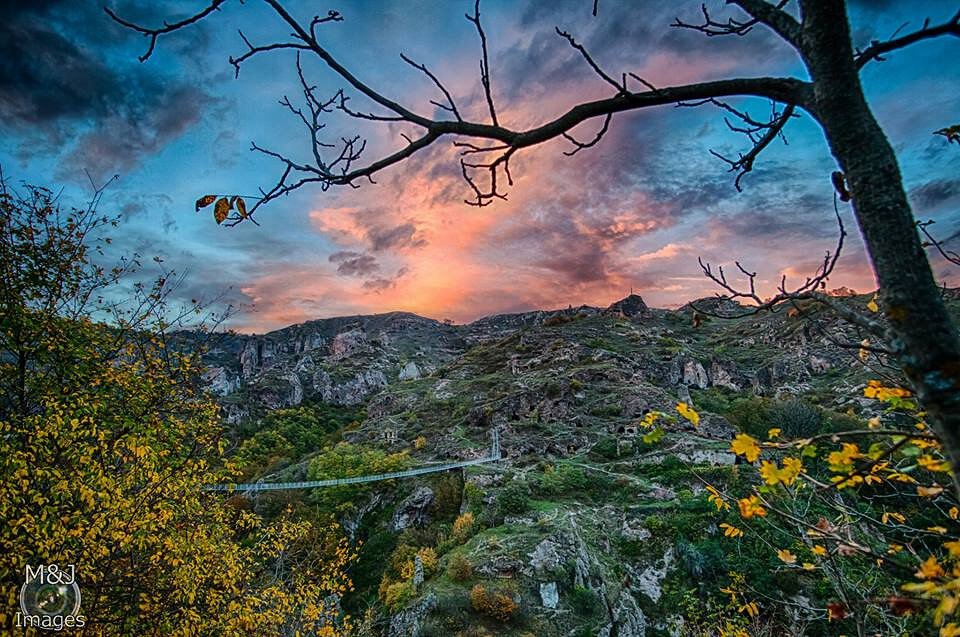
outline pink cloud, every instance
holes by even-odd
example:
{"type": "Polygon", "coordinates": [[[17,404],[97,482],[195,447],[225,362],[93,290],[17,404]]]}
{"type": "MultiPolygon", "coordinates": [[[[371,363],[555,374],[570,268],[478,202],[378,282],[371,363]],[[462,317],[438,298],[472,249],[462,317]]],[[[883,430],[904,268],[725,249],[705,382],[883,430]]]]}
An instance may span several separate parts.
{"type": "MultiPolygon", "coordinates": [[[[496,312],[582,304],[605,305],[634,289],[654,305],[671,306],[718,291],[700,272],[696,255],[727,261],[744,256],[763,269],[763,290],[772,294],[780,272],[804,273],[813,239],[753,242],[750,237],[716,219],[708,221],[698,203],[690,206],[682,202],[696,199],[698,185],[665,174],[664,160],[689,169],[673,147],[664,148],[644,140],[670,135],[658,129],[669,112],[617,116],[604,142],[571,158],[562,153],[572,147],[561,139],[519,153],[512,162],[514,181],[507,200],[485,208],[467,207],[462,200],[471,193],[459,175],[457,150],[444,142],[377,176],[377,184],[323,194],[323,203],[308,213],[311,227],[333,245],[330,253],[348,251],[384,275],[376,280],[339,273],[326,254],[309,266],[276,266],[253,276],[243,291],[257,301],[260,309],[243,324],[245,329],[262,330],[321,316],[403,310],[434,317],[465,321],[496,312]]],[[[598,80],[586,83],[560,79],[559,85],[540,85],[534,73],[523,90],[504,95],[504,124],[521,129],[553,118],[580,100],[610,96],[610,87],[598,80]]],[[[695,52],[661,51],[645,56],[639,66],[628,68],[659,86],[697,81],[726,73],[742,61],[737,57],[709,56],[704,49],[695,52]]],[[[473,98],[461,102],[461,111],[482,119],[485,105],[475,83],[462,80],[476,71],[467,67],[451,86],[473,98]]],[[[850,257],[834,283],[867,290],[871,275],[862,258],[850,257]]],[[[396,148],[405,143],[399,136],[402,125],[374,129],[373,148],[396,148]]],[[[574,132],[578,138],[591,139],[600,122],[586,122],[574,132]]],[[[699,148],[697,157],[706,156],[706,148],[699,148]]]]}

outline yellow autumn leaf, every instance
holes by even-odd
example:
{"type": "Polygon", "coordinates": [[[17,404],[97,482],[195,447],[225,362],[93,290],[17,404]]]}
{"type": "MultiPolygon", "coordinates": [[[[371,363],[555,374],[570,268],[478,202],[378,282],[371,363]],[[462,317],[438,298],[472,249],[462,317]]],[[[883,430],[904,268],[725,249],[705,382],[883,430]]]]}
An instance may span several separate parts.
{"type": "Polygon", "coordinates": [[[957,509],[959,508],[955,506],[950,509],[948,513],[950,518],[954,520],[957,520],[960,515],[960,509],[957,509]]]}
{"type": "Polygon", "coordinates": [[[738,500],[738,505],[742,518],[749,519],[755,515],[761,517],[767,516],[767,511],[761,504],[759,497],[753,494],[752,496],[738,500]]]}
{"type": "Polygon", "coordinates": [[[760,448],[757,440],[746,434],[738,434],[731,443],[730,449],[737,455],[743,456],[750,462],[756,461],[760,454],[760,448]]]}
{"type": "Polygon", "coordinates": [[[708,501],[714,504],[718,511],[723,510],[727,510],[731,507],[723,498],[722,494],[715,488],[709,485],[705,488],[709,492],[708,501]]]}
{"type": "Polygon", "coordinates": [[[869,380],[863,392],[865,397],[872,398],[883,401],[887,401],[894,397],[904,398],[911,396],[911,392],[907,389],[896,387],[887,387],[877,380],[869,380]]]}
{"type": "Polygon", "coordinates": [[[881,517],[882,524],[888,524],[890,519],[892,519],[901,524],[905,524],[906,520],[905,516],[900,513],[896,512],[884,512],[881,517]]]}
{"type": "Polygon", "coordinates": [[[948,463],[942,460],[937,459],[928,454],[923,454],[917,458],[917,463],[926,470],[933,472],[948,472],[950,468],[948,463]]]}
{"type": "Polygon", "coordinates": [[[661,413],[656,411],[652,411],[647,413],[641,421],[641,425],[645,428],[651,428],[655,424],[661,413]]]}
{"type": "Polygon", "coordinates": [[[681,402],[676,405],[677,412],[696,427],[699,425],[700,417],[698,413],[684,402],[681,402]]]}
{"type": "Polygon", "coordinates": [[[944,575],[944,570],[937,560],[936,557],[931,555],[921,564],[919,569],[914,575],[919,579],[933,579],[941,577],[944,575]]]}
{"type": "Polygon", "coordinates": [[[787,486],[792,485],[803,470],[802,463],[798,458],[793,458],[789,457],[784,459],[782,468],[778,467],[775,462],[765,461],[761,464],[760,475],[768,485],[774,486],[778,484],[783,484],[787,486]]]}
{"type": "Polygon", "coordinates": [[[811,550],[814,554],[820,557],[823,557],[827,555],[827,549],[823,545],[817,544],[812,547],[811,550]]]}
{"type": "Polygon", "coordinates": [[[920,497],[934,497],[942,493],[944,489],[937,485],[928,487],[920,486],[917,487],[917,492],[920,497]]]}
{"type": "Polygon", "coordinates": [[[777,551],[777,555],[780,560],[787,564],[792,564],[796,563],[797,559],[796,555],[795,555],[787,549],[782,549],[777,551]]]}
{"type": "Polygon", "coordinates": [[[743,536],[743,531],[740,529],[732,525],[725,523],[723,523],[718,526],[724,531],[724,536],[732,538],[743,536]]]}
{"type": "Polygon", "coordinates": [[[745,614],[751,617],[756,617],[759,613],[758,605],[754,602],[749,602],[744,604],[739,607],[738,612],[745,614]]]}
{"type": "Polygon", "coordinates": [[[940,628],[939,637],[960,637],[960,626],[952,622],[940,628]]]}
{"type": "Polygon", "coordinates": [[[832,452],[829,454],[827,459],[831,470],[835,472],[844,472],[852,470],[853,460],[862,457],[862,455],[857,444],[851,443],[842,443],[841,450],[832,452]]]}
{"type": "Polygon", "coordinates": [[[775,427],[768,430],[768,439],[775,439],[779,437],[781,433],[782,429],[775,427]]]}

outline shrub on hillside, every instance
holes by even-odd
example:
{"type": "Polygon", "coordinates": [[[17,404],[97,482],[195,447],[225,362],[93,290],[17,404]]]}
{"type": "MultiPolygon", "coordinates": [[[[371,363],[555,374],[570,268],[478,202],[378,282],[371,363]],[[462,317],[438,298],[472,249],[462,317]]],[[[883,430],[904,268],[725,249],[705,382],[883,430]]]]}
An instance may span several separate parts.
{"type": "Polygon", "coordinates": [[[717,412],[724,416],[741,431],[755,437],[765,438],[770,427],[779,426],[771,423],[771,400],[760,397],[750,397],[735,400],[726,412],[717,412]]]}
{"type": "Polygon", "coordinates": [[[471,589],[470,596],[471,604],[476,611],[495,619],[506,622],[513,618],[518,613],[519,607],[512,597],[504,592],[490,591],[482,584],[477,584],[471,589]]]}
{"type": "Polygon", "coordinates": [[[455,518],[452,530],[453,538],[459,543],[464,543],[473,535],[475,524],[475,520],[472,512],[468,511],[455,518]]]}
{"type": "Polygon", "coordinates": [[[516,480],[511,482],[502,489],[497,497],[497,504],[499,509],[502,514],[520,514],[526,512],[530,507],[529,489],[523,481],[516,480]]]}
{"type": "Polygon", "coordinates": [[[819,433],[822,423],[821,413],[816,407],[801,399],[793,399],[776,404],[771,411],[771,426],[779,427],[782,431],[781,435],[787,438],[806,438],[819,433]]]}
{"type": "Polygon", "coordinates": [[[447,573],[450,579],[456,582],[463,582],[469,580],[473,575],[473,565],[467,557],[459,553],[457,553],[450,558],[447,569],[447,573]]]}
{"type": "Polygon", "coordinates": [[[435,518],[448,520],[457,514],[461,507],[464,488],[461,477],[457,474],[452,472],[444,475],[437,479],[433,486],[434,496],[431,506],[431,512],[435,518]]]}
{"type": "Polygon", "coordinates": [[[387,584],[382,596],[384,603],[391,611],[395,612],[403,608],[406,604],[413,596],[415,591],[412,581],[395,582],[387,584]]]}
{"type": "Polygon", "coordinates": [[[577,317],[570,315],[559,313],[551,316],[544,320],[543,325],[547,327],[562,325],[568,323],[573,322],[577,317]]]}
{"type": "Polygon", "coordinates": [[[583,586],[576,586],[570,595],[570,604],[579,616],[584,617],[592,617],[597,614],[600,608],[600,599],[598,594],[591,589],[583,586]]]}

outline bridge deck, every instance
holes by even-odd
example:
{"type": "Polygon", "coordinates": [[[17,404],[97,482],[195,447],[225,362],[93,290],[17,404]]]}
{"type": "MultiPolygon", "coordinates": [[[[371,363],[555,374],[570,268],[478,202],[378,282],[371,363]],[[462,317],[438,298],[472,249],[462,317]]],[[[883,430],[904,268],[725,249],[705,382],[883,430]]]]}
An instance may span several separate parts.
{"type": "Polygon", "coordinates": [[[226,491],[230,492],[239,491],[244,492],[318,488],[390,480],[445,471],[497,461],[501,459],[498,431],[493,430],[492,434],[493,442],[490,456],[471,460],[429,466],[397,472],[321,480],[279,483],[233,483],[205,485],[201,490],[208,491],[226,491]]]}

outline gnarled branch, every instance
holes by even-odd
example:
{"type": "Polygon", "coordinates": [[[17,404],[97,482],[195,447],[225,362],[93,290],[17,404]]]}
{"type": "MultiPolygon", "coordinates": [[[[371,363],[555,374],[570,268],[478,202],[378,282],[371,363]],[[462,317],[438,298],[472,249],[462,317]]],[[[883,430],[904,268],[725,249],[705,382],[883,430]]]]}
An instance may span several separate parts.
{"type": "Polygon", "coordinates": [[[925,20],[921,28],[904,36],[893,37],[885,41],[874,40],[867,48],[857,54],[855,63],[857,68],[861,69],[872,60],[883,61],[885,54],[905,47],[920,41],[946,35],[960,37],[960,11],[956,12],[952,17],[943,23],[936,26],[930,26],[929,18],[925,20]]]}
{"type": "Polygon", "coordinates": [[[737,318],[753,315],[763,311],[774,311],[785,302],[794,302],[800,300],[815,300],[828,306],[844,319],[876,335],[886,335],[886,329],[879,321],[856,311],[821,291],[836,265],[843,248],[846,231],[835,199],[834,210],[838,226],[838,243],[832,252],[827,252],[821,264],[813,275],[807,277],[804,283],[793,289],[788,289],[786,275],[782,275],[777,294],[770,298],[761,298],[756,288],[757,273],[747,270],[739,261],[735,262],[736,267],[746,279],[746,288],[736,286],[728,279],[722,266],[715,269],[709,264],[698,258],[699,264],[704,275],[724,290],[726,294],[718,295],[720,299],[729,300],[746,299],[754,304],[734,315],[721,313],[694,306],[695,310],[703,314],[720,318],[737,318]]]}
{"type": "MultiPolygon", "coordinates": [[[[303,24],[284,8],[280,0],[263,0],[291,31],[291,39],[254,45],[241,33],[246,51],[230,60],[237,71],[243,62],[260,53],[286,49],[298,52],[297,65],[306,108],[297,107],[286,97],[280,102],[310,130],[311,162],[298,161],[255,144],[251,149],[276,159],[282,166],[281,176],[270,190],[261,190],[261,198],[251,210],[251,214],[261,206],[306,184],[318,184],[323,191],[335,186],[356,187],[359,180],[371,181],[377,172],[401,162],[445,136],[455,137],[459,147],[478,152],[499,152],[497,158],[486,162],[471,162],[461,157],[461,172],[474,195],[467,203],[482,205],[507,197],[499,188],[513,184],[508,161],[520,150],[561,136],[575,146],[569,155],[598,144],[616,113],[664,105],[737,96],[760,96],[779,103],[802,106],[809,102],[810,86],[798,79],[768,77],[732,79],[658,88],[632,73],[622,73],[620,83],[600,69],[584,47],[563,31],[558,31],[616,91],[615,96],[581,103],[552,119],[526,130],[514,130],[500,124],[490,85],[487,37],[480,20],[479,1],[467,18],[476,28],[481,44],[481,81],[491,123],[464,120],[450,92],[426,66],[402,55],[403,60],[426,75],[442,93],[446,102],[431,100],[431,104],[453,115],[453,119],[426,117],[371,87],[351,72],[318,41],[318,25],[343,19],[336,11],[303,24]],[[320,117],[336,109],[356,119],[380,122],[404,122],[421,130],[419,136],[406,136],[406,146],[367,163],[360,163],[365,147],[359,136],[345,137],[334,143],[322,140],[319,133],[325,128],[320,117]],[[343,89],[324,101],[316,97],[300,66],[300,54],[313,54],[357,92],[381,108],[383,112],[366,112],[347,106],[350,98],[343,89]],[[600,130],[591,141],[583,142],[573,137],[572,130],[583,123],[600,117],[600,130]],[[483,188],[476,182],[476,172],[487,174],[489,183],[483,188]],[[628,76],[643,86],[642,90],[631,90],[627,85],[628,76]],[[334,156],[324,159],[333,148],[341,149],[334,156]]],[[[159,37],[199,21],[217,9],[224,0],[219,0],[192,17],[155,29],[141,27],[107,12],[119,23],[151,38],[150,54],[159,37]]],[[[769,125],[769,135],[756,134],[756,148],[731,164],[746,173],[758,153],[776,136],[790,115],[785,115],[769,125]]]]}

